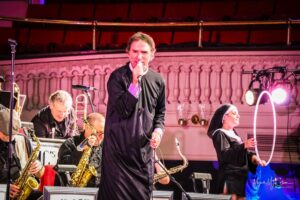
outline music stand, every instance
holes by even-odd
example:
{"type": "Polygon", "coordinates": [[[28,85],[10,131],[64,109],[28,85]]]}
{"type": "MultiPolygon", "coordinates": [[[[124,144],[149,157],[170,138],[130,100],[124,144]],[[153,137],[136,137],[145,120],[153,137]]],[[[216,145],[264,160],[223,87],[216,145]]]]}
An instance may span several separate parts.
{"type": "Polygon", "coordinates": [[[71,181],[71,177],[70,173],[72,173],[76,171],[77,167],[76,165],[72,165],[58,164],[57,167],[58,170],[56,170],[60,173],[64,173],[66,176],[68,186],[69,184],[70,186],[71,181]]]}
{"type": "MultiPolygon", "coordinates": [[[[191,200],[231,200],[231,195],[214,194],[210,194],[196,193],[192,193],[190,192],[188,193],[191,198],[191,200]]],[[[182,200],[188,200],[186,196],[187,195],[182,194],[182,200]]]]}
{"type": "Polygon", "coordinates": [[[78,187],[67,187],[49,186],[45,186],[43,196],[44,196],[44,200],[59,200],[63,199],[70,200],[83,200],[81,199],[88,200],[97,200],[99,188],[95,188],[83,187],[82,188],[78,187]]]}
{"type": "Polygon", "coordinates": [[[195,172],[191,175],[190,179],[191,178],[193,182],[194,191],[197,192],[198,192],[196,186],[196,181],[197,179],[201,180],[203,189],[203,193],[209,194],[210,186],[210,182],[212,179],[212,177],[210,173],[199,173],[195,172]]]}
{"type": "MultiPolygon", "coordinates": [[[[1,92],[0,90],[0,104],[1,104],[7,108],[10,108],[10,103],[11,93],[10,91],[6,91],[2,90],[1,92]]],[[[17,103],[17,99],[16,97],[17,93],[14,93],[13,109],[14,107],[15,109],[16,101],[17,103]]]]}
{"type": "Polygon", "coordinates": [[[153,196],[153,200],[173,200],[173,191],[168,191],[154,190],[152,196],[153,196]]]}

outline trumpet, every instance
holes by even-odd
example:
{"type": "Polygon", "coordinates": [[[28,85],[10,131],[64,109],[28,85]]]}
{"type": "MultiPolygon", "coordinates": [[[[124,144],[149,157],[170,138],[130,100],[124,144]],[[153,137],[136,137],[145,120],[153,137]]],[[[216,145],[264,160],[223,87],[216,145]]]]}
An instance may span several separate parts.
{"type": "MultiPolygon", "coordinates": [[[[73,130],[77,130],[78,128],[78,120],[80,115],[81,117],[81,119],[86,119],[87,115],[87,96],[84,94],[80,94],[76,96],[75,103],[74,120],[74,125],[73,130]]],[[[80,128],[84,129],[85,125],[85,123],[82,123],[82,127],[80,128]]]]}

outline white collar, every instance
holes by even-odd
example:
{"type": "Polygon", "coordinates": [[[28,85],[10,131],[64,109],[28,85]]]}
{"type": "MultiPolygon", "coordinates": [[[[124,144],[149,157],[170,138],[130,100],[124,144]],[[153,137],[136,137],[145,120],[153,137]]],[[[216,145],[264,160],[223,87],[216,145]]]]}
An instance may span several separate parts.
{"type": "Polygon", "coordinates": [[[236,134],[233,130],[228,130],[221,128],[221,129],[227,136],[235,139],[239,142],[241,142],[242,141],[240,137],[237,135],[236,134]]]}
{"type": "Polygon", "coordinates": [[[239,142],[242,142],[241,138],[237,135],[235,133],[233,130],[228,130],[221,128],[220,129],[216,129],[213,133],[212,136],[219,130],[221,130],[223,132],[229,137],[233,138],[239,142]]]}

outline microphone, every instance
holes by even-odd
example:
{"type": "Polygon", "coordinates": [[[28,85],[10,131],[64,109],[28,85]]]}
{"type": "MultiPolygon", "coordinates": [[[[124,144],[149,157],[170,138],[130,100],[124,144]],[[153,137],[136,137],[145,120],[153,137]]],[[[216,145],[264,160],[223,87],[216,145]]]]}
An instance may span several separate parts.
{"type": "Polygon", "coordinates": [[[14,40],[10,38],[9,37],[8,42],[11,46],[12,45],[16,46],[17,44],[16,40],[14,40]]]}
{"type": "Polygon", "coordinates": [[[90,90],[98,90],[96,88],[91,86],[77,85],[72,85],[72,89],[83,90],[87,90],[85,91],[90,90]]]}
{"type": "Polygon", "coordinates": [[[253,71],[242,71],[242,74],[257,74],[257,70],[254,69],[253,71]]]}
{"type": "Polygon", "coordinates": [[[137,78],[138,80],[139,85],[141,83],[142,75],[139,75],[137,78]]]}
{"type": "Polygon", "coordinates": [[[294,73],[295,75],[299,75],[300,73],[300,68],[299,70],[295,70],[294,73]]]}

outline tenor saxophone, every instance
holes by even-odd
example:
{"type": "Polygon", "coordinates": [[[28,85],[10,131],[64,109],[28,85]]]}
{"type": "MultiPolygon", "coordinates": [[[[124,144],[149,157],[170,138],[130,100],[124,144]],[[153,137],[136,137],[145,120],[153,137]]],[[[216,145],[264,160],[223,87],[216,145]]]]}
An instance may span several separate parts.
{"type": "Polygon", "coordinates": [[[182,153],[180,149],[179,143],[177,139],[175,138],[176,147],[179,154],[183,160],[183,164],[181,165],[179,165],[175,167],[169,168],[171,169],[166,169],[162,171],[155,174],[154,177],[154,184],[158,182],[161,179],[169,175],[174,174],[181,171],[188,166],[188,161],[184,155],[182,153]]]}
{"type": "Polygon", "coordinates": [[[90,146],[88,149],[84,150],[83,154],[75,171],[72,175],[71,180],[71,185],[75,187],[85,187],[90,179],[93,177],[91,176],[97,176],[97,172],[94,166],[90,165],[89,164],[89,159],[92,152],[92,148],[90,146]]]}
{"type": "Polygon", "coordinates": [[[20,177],[14,182],[14,185],[18,186],[20,190],[20,195],[15,199],[20,200],[26,200],[33,190],[37,190],[39,187],[39,183],[29,171],[31,164],[36,161],[37,158],[39,153],[40,145],[39,139],[38,139],[34,133],[32,133],[33,140],[36,142],[36,146],[31,155],[23,170],[22,169],[20,177]]]}

